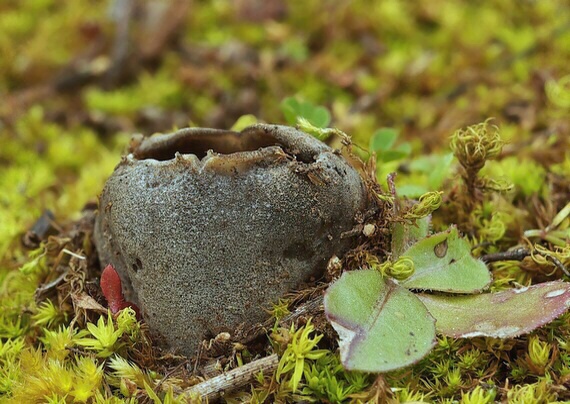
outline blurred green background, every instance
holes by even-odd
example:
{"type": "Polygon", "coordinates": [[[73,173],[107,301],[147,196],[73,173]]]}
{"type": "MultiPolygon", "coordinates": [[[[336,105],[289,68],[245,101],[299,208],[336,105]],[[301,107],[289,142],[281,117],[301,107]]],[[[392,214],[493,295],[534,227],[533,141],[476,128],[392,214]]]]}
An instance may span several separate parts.
{"type": "MultiPolygon", "coordinates": [[[[427,191],[445,190],[444,199],[458,190],[457,164],[449,150],[449,138],[457,129],[492,118],[506,144],[498,160],[488,162],[482,174],[514,184],[514,191],[505,195],[491,194],[469,218],[475,230],[469,236],[473,245],[485,240],[484,251],[505,250],[520,242],[524,230],[533,229],[535,239],[570,199],[570,5],[564,0],[456,0],[381,1],[189,0],[0,0],[0,303],[0,364],[6,351],[19,352],[26,342],[28,355],[38,347],[39,324],[30,325],[30,316],[41,312],[33,298],[37,285],[57,273],[38,264],[40,258],[29,260],[20,238],[48,208],[63,228],[79,218],[86,203],[93,207],[104,183],[125,150],[133,133],[148,135],[187,126],[230,128],[255,121],[294,124],[296,115],[310,116],[351,135],[362,159],[370,157],[366,149],[377,152],[377,178],[382,185],[388,173],[396,171],[398,194],[415,198],[427,191]],[[19,347],[6,348],[10,339],[19,347]]],[[[544,269],[516,264],[504,269],[494,286],[505,287],[513,280],[525,284],[553,276],[544,269]]],[[[512,371],[476,377],[538,381],[528,397],[538,397],[551,381],[536,378],[518,361],[512,371]]],[[[21,371],[14,356],[10,365],[0,371],[0,393],[12,391],[21,371]]],[[[487,351],[505,368],[505,352],[523,351],[527,346],[485,341],[487,351]]],[[[552,374],[558,378],[553,398],[567,381],[570,357],[566,351],[560,357],[552,374]]],[[[462,348],[460,342],[442,338],[436,353],[445,358],[462,348]]],[[[440,385],[418,382],[417,389],[439,390],[444,397],[459,397],[460,390],[446,391],[440,385]]],[[[425,369],[444,378],[453,377],[449,367],[425,369]]],[[[55,317],[73,310],[69,304],[52,312],[55,317]]],[[[451,204],[437,212],[441,218],[457,207],[451,204]]],[[[566,334],[553,349],[567,349],[566,334]]],[[[570,333],[566,320],[564,327],[554,325],[560,333],[570,333]]],[[[567,217],[562,226],[567,233],[569,224],[567,217]]]]}
{"type": "MultiPolygon", "coordinates": [[[[132,133],[151,134],[189,125],[230,128],[241,115],[250,114],[265,122],[285,123],[281,100],[292,96],[330,109],[333,125],[350,134],[360,144],[367,147],[370,136],[382,126],[400,133],[399,142],[409,141],[414,157],[446,149],[449,135],[459,127],[495,117],[505,139],[511,143],[506,153],[519,153],[523,146],[534,145],[524,153],[538,153],[546,145],[567,145],[569,96],[567,83],[560,82],[568,72],[570,56],[570,9],[566,1],[527,1],[491,0],[479,2],[426,0],[418,1],[224,1],[109,1],[3,0],[0,4],[0,185],[0,257],[7,253],[9,243],[47,207],[60,216],[73,216],[87,201],[94,200],[132,133]]],[[[563,157],[559,146],[543,156],[542,164],[559,163],[563,157]]]]}

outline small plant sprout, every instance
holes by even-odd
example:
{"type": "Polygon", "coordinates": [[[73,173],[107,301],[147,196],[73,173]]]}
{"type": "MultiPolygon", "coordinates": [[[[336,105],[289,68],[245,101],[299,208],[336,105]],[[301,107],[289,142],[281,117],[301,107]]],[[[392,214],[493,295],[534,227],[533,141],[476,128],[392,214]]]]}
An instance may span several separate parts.
{"type": "Polygon", "coordinates": [[[49,328],[60,323],[61,322],[65,321],[67,316],[65,312],[60,311],[53,303],[51,300],[45,300],[39,304],[36,312],[32,315],[32,319],[34,326],[39,327],[44,326],[49,328]]]}
{"type": "Polygon", "coordinates": [[[566,266],[570,261],[570,245],[568,245],[563,248],[556,246],[553,251],[539,244],[534,244],[534,248],[531,252],[531,258],[536,263],[547,268],[550,267],[554,270],[550,272],[553,273],[559,268],[565,275],[570,277],[570,273],[566,266]]]}
{"type": "Polygon", "coordinates": [[[121,388],[126,394],[124,395],[130,396],[134,393],[136,389],[144,389],[146,385],[155,385],[153,372],[144,372],[139,366],[118,355],[114,355],[108,362],[108,366],[113,370],[110,382],[114,385],[121,388]]]}
{"type": "Polygon", "coordinates": [[[488,192],[508,193],[514,189],[515,185],[505,178],[494,178],[484,177],[480,178],[481,184],[480,182],[480,187],[483,191],[488,192]]]}
{"type": "Polygon", "coordinates": [[[103,376],[103,364],[97,364],[93,358],[85,357],[81,357],[76,359],[77,364],[76,381],[72,390],[71,394],[77,402],[86,402],[90,399],[101,384],[103,376]]]}
{"type": "Polygon", "coordinates": [[[347,399],[349,395],[365,390],[370,384],[371,379],[370,375],[358,372],[350,372],[345,370],[340,363],[337,356],[330,353],[314,361],[311,365],[306,367],[304,372],[305,384],[301,392],[303,395],[312,396],[332,402],[342,402],[347,399]]]}
{"type": "Polygon", "coordinates": [[[106,299],[112,314],[116,314],[129,306],[136,314],[137,318],[141,319],[140,312],[137,306],[133,303],[126,301],[123,293],[121,280],[113,265],[110,264],[106,266],[101,275],[101,279],[100,283],[102,291],[106,299]]]}
{"type": "Polygon", "coordinates": [[[446,385],[445,390],[445,394],[453,395],[455,393],[463,386],[463,380],[461,374],[461,369],[454,367],[450,369],[444,377],[444,381],[446,385]]]}
{"type": "Polygon", "coordinates": [[[384,276],[388,276],[400,281],[404,280],[412,276],[415,270],[414,262],[411,258],[404,256],[398,258],[395,262],[387,261],[379,265],[375,268],[384,276]]]}
{"type": "Polygon", "coordinates": [[[120,339],[124,332],[124,330],[115,327],[110,311],[107,317],[107,321],[105,321],[105,316],[101,316],[97,322],[97,325],[90,323],[87,324],[87,330],[81,330],[77,335],[76,344],[90,350],[95,351],[98,357],[106,358],[110,356],[118,350],[120,349],[123,344],[120,339]]]}
{"type": "Polygon", "coordinates": [[[56,402],[87,402],[95,396],[101,385],[103,376],[103,366],[98,364],[95,358],[87,357],[76,357],[66,361],[61,361],[54,358],[45,358],[38,349],[33,351],[24,351],[20,357],[20,364],[22,372],[16,385],[15,394],[11,397],[14,402],[47,402],[49,396],[56,402]]]}
{"type": "Polygon", "coordinates": [[[484,240],[490,242],[496,242],[503,238],[507,227],[508,216],[505,213],[501,212],[484,213],[481,208],[476,208],[472,213],[472,221],[477,229],[477,234],[480,240],[484,240]]]}
{"type": "Polygon", "coordinates": [[[22,321],[22,316],[8,316],[0,314],[0,338],[15,338],[19,337],[25,333],[27,327],[22,321]]]}
{"type": "Polygon", "coordinates": [[[25,263],[20,269],[21,272],[26,275],[38,275],[45,272],[47,270],[46,263],[46,256],[47,252],[45,246],[43,245],[38,248],[29,252],[28,257],[29,255],[30,260],[25,263]]]}
{"type": "Polygon", "coordinates": [[[543,403],[552,403],[556,401],[556,396],[555,392],[551,390],[550,385],[545,379],[533,384],[516,385],[509,389],[507,393],[507,402],[510,404],[543,403]]]}
{"type": "Polygon", "coordinates": [[[405,213],[404,218],[412,220],[423,218],[428,216],[440,207],[442,203],[442,196],[443,192],[429,192],[420,196],[418,203],[414,204],[409,211],[405,213]]]}
{"type": "Polygon", "coordinates": [[[246,114],[248,115],[243,115],[238,118],[236,122],[232,125],[231,130],[234,131],[240,131],[247,127],[248,126],[258,123],[258,120],[254,115],[250,114],[246,114]]]}
{"type": "Polygon", "coordinates": [[[131,307],[126,307],[125,309],[121,310],[115,320],[116,320],[117,328],[127,334],[132,342],[135,342],[138,338],[140,336],[141,324],[138,320],[137,316],[137,312],[131,307]]]}
{"type": "Polygon", "coordinates": [[[471,391],[467,393],[462,393],[460,404],[489,404],[494,402],[497,392],[495,388],[492,388],[488,390],[484,390],[481,386],[477,386],[471,391]]]}
{"type": "Polygon", "coordinates": [[[460,359],[459,363],[459,367],[463,369],[469,370],[473,370],[479,367],[486,362],[486,358],[484,354],[478,349],[474,348],[466,351],[461,354],[459,358],[460,359]]]}
{"type": "Polygon", "coordinates": [[[429,398],[424,394],[420,392],[412,391],[408,388],[392,388],[392,391],[395,393],[399,403],[419,403],[430,402],[425,400],[429,398]]]}
{"type": "Polygon", "coordinates": [[[300,116],[297,120],[297,128],[302,131],[311,135],[320,140],[325,140],[331,136],[331,135],[335,135],[342,139],[349,139],[348,135],[338,129],[334,128],[322,128],[314,125],[308,120],[300,116]]]}
{"type": "Polygon", "coordinates": [[[70,348],[74,347],[76,343],[76,331],[70,327],[66,327],[62,325],[57,331],[52,331],[48,329],[44,329],[44,336],[39,338],[46,349],[48,357],[63,361],[70,353],[70,348]]]}
{"type": "Polygon", "coordinates": [[[492,125],[489,119],[484,122],[460,129],[455,132],[451,139],[450,147],[462,166],[466,170],[468,174],[476,174],[485,164],[486,160],[496,158],[501,152],[503,145],[498,126],[492,125]]]}
{"type": "Polygon", "coordinates": [[[290,303],[289,300],[280,298],[277,303],[273,304],[272,308],[269,311],[272,317],[275,318],[276,322],[276,326],[281,318],[282,318],[289,314],[290,312],[288,308],[290,303]]]}
{"type": "Polygon", "coordinates": [[[310,336],[314,331],[314,327],[309,320],[306,325],[295,331],[293,324],[290,330],[291,340],[288,344],[286,349],[281,358],[277,369],[276,376],[277,382],[287,374],[292,373],[289,383],[294,393],[298,390],[305,368],[309,366],[308,361],[313,361],[318,359],[325,355],[328,351],[326,350],[316,349],[318,342],[322,339],[323,335],[310,336]]]}
{"type": "Polygon", "coordinates": [[[433,363],[428,366],[435,379],[439,379],[443,378],[448,375],[451,370],[452,366],[452,361],[449,359],[443,359],[438,361],[434,361],[433,363]]]}
{"type": "Polygon", "coordinates": [[[458,160],[463,170],[462,176],[465,187],[465,197],[462,192],[458,197],[462,206],[458,207],[468,215],[475,207],[483,201],[483,197],[482,192],[486,190],[494,185],[486,179],[478,176],[479,171],[483,168],[487,160],[498,158],[504,144],[501,139],[499,129],[496,125],[492,125],[489,119],[484,122],[463,128],[456,131],[451,138],[450,146],[454,154],[458,160]]]}
{"type": "Polygon", "coordinates": [[[529,339],[527,357],[527,364],[533,373],[540,375],[544,375],[546,370],[549,365],[551,361],[551,348],[550,344],[546,341],[541,341],[537,336],[533,335],[529,339]]]}

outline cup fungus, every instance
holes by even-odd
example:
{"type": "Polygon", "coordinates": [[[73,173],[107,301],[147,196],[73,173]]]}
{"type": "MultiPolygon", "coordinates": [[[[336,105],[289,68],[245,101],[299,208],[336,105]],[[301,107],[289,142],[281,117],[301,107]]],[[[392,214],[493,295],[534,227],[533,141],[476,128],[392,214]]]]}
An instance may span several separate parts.
{"type": "Polygon", "coordinates": [[[340,236],[357,225],[356,219],[367,207],[367,190],[357,171],[337,152],[311,136],[291,127],[259,124],[248,127],[241,132],[196,128],[183,129],[171,134],[154,136],[133,144],[129,154],[122,159],[102,191],[95,229],[95,238],[102,267],[112,263],[122,279],[127,299],[137,304],[150,327],[164,337],[169,347],[187,355],[193,354],[202,339],[222,331],[233,331],[239,324],[253,325],[268,316],[263,308],[313,277],[321,276],[330,257],[343,254],[354,242],[353,238],[340,236]]]}

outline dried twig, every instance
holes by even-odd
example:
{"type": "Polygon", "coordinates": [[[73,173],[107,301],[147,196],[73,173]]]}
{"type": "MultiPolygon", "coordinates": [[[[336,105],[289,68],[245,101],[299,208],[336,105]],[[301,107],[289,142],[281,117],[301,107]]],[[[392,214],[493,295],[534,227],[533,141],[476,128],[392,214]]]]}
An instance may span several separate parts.
{"type": "Polygon", "coordinates": [[[214,400],[231,391],[239,388],[254,381],[255,377],[261,372],[265,374],[272,374],[277,367],[279,362],[277,354],[272,354],[270,356],[254,361],[221,375],[215,377],[184,390],[183,393],[188,395],[191,399],[197,396],[204,400],[214,400]]]}
{"type": "Polygon", "coordinates": [[[520,247],[508,251],[490,254],[485,255],[481,257],[481,260],[486,263],[501,261],[521,261],[525,258],[531,255],[531,253],[529,249],[525,247],[520,247]]]}
{"type": "MultiPolygon", "coordinates": [[[[521,261],[525,258],[532,255],[531,251],[525,247],[520,247],[515,249],[504,252],[495,253],[486,255],[481,257],[481,260],[486,263],[501,261],[521,261]]],[[[567,276],[570,276],[570,272],[563,263],[559,259],[552,255],[540,252],[540,254],[550,261],[567,276]]]]}

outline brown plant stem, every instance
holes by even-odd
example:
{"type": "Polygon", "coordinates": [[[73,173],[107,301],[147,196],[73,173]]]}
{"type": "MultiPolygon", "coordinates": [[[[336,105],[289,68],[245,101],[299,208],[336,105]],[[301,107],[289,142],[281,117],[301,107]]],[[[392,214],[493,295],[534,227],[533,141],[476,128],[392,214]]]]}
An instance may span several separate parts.
{"type": "Polygon", "coordinates": [[[484,263],[490,263],[500,261],[521,261],[528,256],[532,255],[531,254],[530,250],[525,247],[520,247],[508,251],[489,254],[485,255],[480,258],[484,263]]]}

